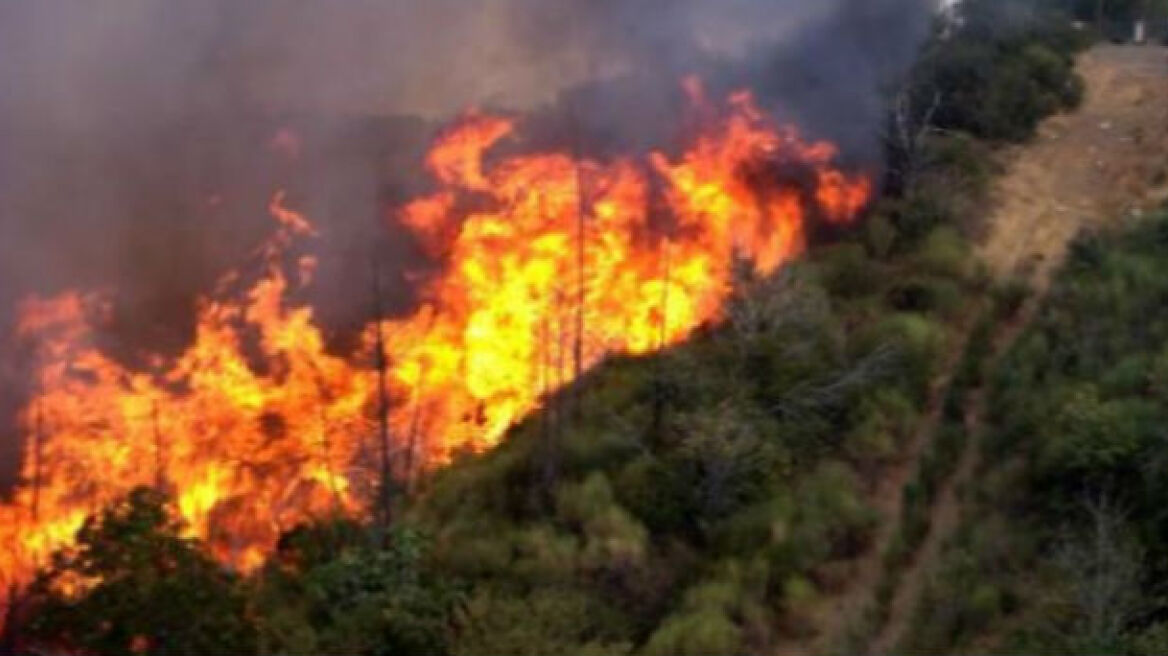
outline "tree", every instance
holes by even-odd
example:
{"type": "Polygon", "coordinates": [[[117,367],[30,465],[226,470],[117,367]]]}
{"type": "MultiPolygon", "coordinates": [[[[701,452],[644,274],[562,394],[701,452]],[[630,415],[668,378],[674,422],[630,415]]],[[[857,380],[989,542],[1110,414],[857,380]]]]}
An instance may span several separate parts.
{"type": "Polygon", "coordinates": [[[914,90],[906,83],[897,93],[891,105],[892,109],[884,137],[890,161],[889,172],[896,180],[898,189],[904,194],[915,188],[917,178],[925,163],[924,158],[926,139],[933,130],[933,120],[942,103],[941,90],[934,89],[931,93],[923,89],[914,90]]]}
{"type": "Polygon", "coordinates": [[[1084,654],[1121,650],[1130,622],[1134,619],[1142,601],[1139,585],[1144,554],[1138,542],[1128,531],[1124,513],[1104,495],[1083,504],[1089,518],[1089,527],[1082,537],[1063,546],[1057,560],[1072,582],[1075,604],[1084,621],[1071,638],[1073,645],[1083,647],[1084,654]]]}
{"type": "Polygon", "coordinates": [[[379,473],[377,489],[378,496],[375,509],[379,527],[383,536],[387,538],[392,518],[392,508],[394,492],[394,482],[392,474],[392,452],[389,422],[390,404],[388,385],[388,370],[389,364],[386,351],[381,263],[375,255],[372,259],[373,297],[375,324],[374,364],[377,372],[377,402],[379,473]]]}
{"type": "Polygon", "coordinates": [[[196,541],[182,537],[182,526],[171,513],[164,496],[154,489],[140,488],[86,522],[77,535],[77,547],[55,554],[51,567],[40,573],[27,594],[25,616],[31,618],[20,633],[23,642],[36,646],[100,654],[155,653],[180,654],[234,653],[245,654],[256,652],[256,633],[245,612],[245,602],[234,576],[222,569],[196,541]]]}

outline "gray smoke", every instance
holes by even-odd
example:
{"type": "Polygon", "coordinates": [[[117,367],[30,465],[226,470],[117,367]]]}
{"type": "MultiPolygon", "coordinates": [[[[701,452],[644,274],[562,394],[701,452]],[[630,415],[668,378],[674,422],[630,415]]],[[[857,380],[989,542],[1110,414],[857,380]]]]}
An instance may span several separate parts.
{"type": "MultiPolygon", "coordinates": [[[[210,288],[221,271],[239,262],[270,227],[264,208],[272,190],[283,187],[322,229],[318,303],[326,324],[338,328],[361,321],[369,310],[354,280],[367,275],[368,245],[376,239],[387,268],[400,271],[416,256],[409,240],[385,228],[386,207],[426,184],[412,173],[430,136],[443,119],[471,104],[529,113],[526,147],[563,147],[571,138],[599,156],[617,148],[671,147],[676,139],[680,76],[698,72],[714,91],[743,86],[755,89],[767,109],[802,125],[814,136],[838,140],[854,163],[878,166],[877,130],[882,110],[880,89],[904,70],[929,26],[931,0],[317,0],[39,0],[0,3],[0,344],[0,357],[20,350],[7,332],[18,299],[74,287],[114,291],[120,308],[109,331],[109,347],[131,361],[140,350],[177,350],[188,339],[193,297],[210,288]],[[272,138],[285,127],[300,135],[298,158],[271,147],[272,138]]],[[[26,384],[21,367],[6,365],[0,385],[0,483],[11,477],[16,461],[16,439],[5,438],[26,384]]],[[[409,304],[409,285],[401,284],[399,305],[409,304]]]]}

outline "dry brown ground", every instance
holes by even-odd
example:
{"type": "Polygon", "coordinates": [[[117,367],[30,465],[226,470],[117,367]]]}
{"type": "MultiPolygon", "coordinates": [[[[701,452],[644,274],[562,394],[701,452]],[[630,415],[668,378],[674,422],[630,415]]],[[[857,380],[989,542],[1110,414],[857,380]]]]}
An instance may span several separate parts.
{"type": "Polygon", "coordinates": [[[1035,140],[1005,153],[1006,173],[997,182],[988,233],[979,254],[999,277],[1033,269],[1036,284],[1042,286],[1060,261],[1069,241],[1083,228],[1107,224],[1144,212],[1168,199],[1168,103],[1168,48],[1105,45],[1096,47],[1082,56],[1077,67],[1087,84],[1085,102],[1076,113],[1051,118],[1042,125],[1035,140]]]}

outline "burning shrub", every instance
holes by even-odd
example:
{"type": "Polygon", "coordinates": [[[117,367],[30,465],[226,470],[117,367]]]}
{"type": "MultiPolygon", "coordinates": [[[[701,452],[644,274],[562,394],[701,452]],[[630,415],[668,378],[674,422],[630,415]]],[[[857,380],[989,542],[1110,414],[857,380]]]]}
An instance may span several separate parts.
{"type": "Polygon", "coordinates": [[[78,534],[76,547],[55,554],[52,565],[40,574],[28,593],[27,624],[21,631],[29,644],[89,653],[246,654],[256,652],[256,630],[245,614],[245,601],[235,578],[218,566],[197,541],[182,537],[182,528],[161,494],[141,487],[86,522],[78,534]]]}

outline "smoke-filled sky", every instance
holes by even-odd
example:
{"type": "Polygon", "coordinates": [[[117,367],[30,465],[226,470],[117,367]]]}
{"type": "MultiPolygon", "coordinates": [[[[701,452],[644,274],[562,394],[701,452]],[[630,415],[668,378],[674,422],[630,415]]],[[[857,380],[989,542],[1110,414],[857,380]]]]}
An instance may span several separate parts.
{"type": "MultiPolygon", "coordinates": [[[[338,325],[358,319],[367,306],[350,298],[355,267],[364,265],[370,234],[379,234],[382,257],[391,264],[412,257],[410,245],[384,228],[387,205],[417,185],[417,157],[439,121],[472,104],[529,112],[533,146],[561,146],[566,118],[603,154],[613,149],[650,147],[675,136],[679,77],[696,71],[713,87],[754,87],[766,107],[820,136],[840,141],[854,161],[874,166],[876,134],[882,111],[880,86],[896,80],[928,29],[931,0],[38,0],[0,3],[0,342],[11,342],[6,332],[17,300],[31,293],[51,294],[70,287],[115,291],[122,309],[111,339],[124,349],[181,347],[195,294],[208,289],[222,270],[240,261],[270,226],[263,207],[273,191],[282,186],[321,228],[323,315],[338,325]],[[301,136],[300,157],[270,146],[274,135],[287,126],[301,136]]],[[[15,456],[3,436],[20,394],[22,372],[0,364],[0,483],[15,456]]]]}

